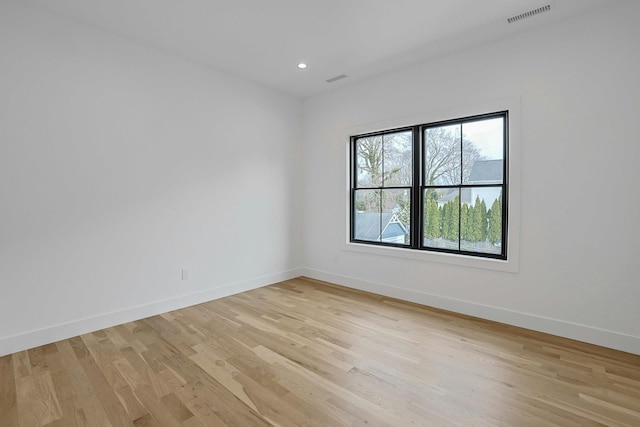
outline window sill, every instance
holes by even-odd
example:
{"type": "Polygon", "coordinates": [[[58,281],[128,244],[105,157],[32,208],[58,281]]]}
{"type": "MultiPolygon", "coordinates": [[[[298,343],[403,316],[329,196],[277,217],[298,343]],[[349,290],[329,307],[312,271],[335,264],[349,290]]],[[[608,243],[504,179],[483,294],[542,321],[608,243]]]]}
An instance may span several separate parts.
{"type": "Polygon", "coordinates": [[[479,258],[463,255],[437,252],[421,251],[410,249],[346,242],[342,250],[353,252],[377,256],[398,258],[423,262],[441,263],[471,268],[477,268],[512,273],[518,273],[518,264],[517,260],[513,260],[511,256],[506,260],[502,260],[487,258],[479,258]]]}

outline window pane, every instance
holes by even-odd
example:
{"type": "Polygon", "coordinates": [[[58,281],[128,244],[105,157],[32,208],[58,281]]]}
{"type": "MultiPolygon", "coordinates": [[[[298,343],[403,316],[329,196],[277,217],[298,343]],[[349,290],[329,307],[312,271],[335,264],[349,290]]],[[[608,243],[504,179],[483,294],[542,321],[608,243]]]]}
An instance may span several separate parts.
{"type": "Polygon", "coordinates": [[[373,136],[356,139],[356,146],[357,166],[356,177],[357,187],[377,187],[382,186],[383,160],[383,153],[382,136],[373,136]]]}
{"type": "Polygon", "coordinates": [[[412,185],[412,172],[413,174],[412,162],[413,140],[411,131],[404,131],[383,136],[383,141],[384,161],[383,165],[384,173],[384,187],[395,186],[408,186],[412,185]]]}
{"type": "Polygon", "coordinates": [[[357,190],[356,195],[354,219],[354,238],[360,240],[405,244],[409,243],[410,201],[410,189],[393,190],[357,190]]]}
{"type": "Polygon", "coordinates": [[[381,241],[385,242],[401,244],[410,244],[409,234],[410,220],[411,201],[409,189],[395,189],[393,190],[383,190],[382,195],[383,210],[382,215],[382,234],[381,241]]]}
{"type": "Polygon", "coordinates": [[[463,138],[463,184],[501,184],[503,179],[504,135],[504,117],[497,118],[464,123],[462,124],[463,138]]]}
{"type": "Polygon", "coordinates": [[[424,216],[423,245],[426,247],[450,249],[459,250],[459,227],[460,223],[459,219],[460,205],[460,189],[450,189],[442,190],[426,189],[424,195],[424,216]]]}
{"type": "Polygon", "coordinates": [[[381,231],[381,190],[356,190],[355,195],[354,230],[354,238],[361,240],[376,241],[380,235],[381,231]]]}
{"type": "Polygon", "coordinates": [[[424,185],[459,185],[462,179],[461,175],[461,124],[444,126],[424,129],[424,185]]]}
{"type": "Polygon", "coordinates": [[[497,254],[501,254],[502,230],[502,204],[501,187],[472,187],[463,189],[461,198],[462,202],[461,211],[461,250],[497,254]]]}

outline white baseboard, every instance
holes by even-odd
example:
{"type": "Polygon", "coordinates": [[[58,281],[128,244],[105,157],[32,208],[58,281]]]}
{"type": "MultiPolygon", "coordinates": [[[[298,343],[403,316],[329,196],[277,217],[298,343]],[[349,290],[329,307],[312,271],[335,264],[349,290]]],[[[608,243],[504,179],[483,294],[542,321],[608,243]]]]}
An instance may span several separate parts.
{"type": "Polygon", "coordinates": [[[302,274],[307,277],[361,290],[463,314],[546,333],[640,355],[640,337],[594,327],[536,315],[506,309],[438,295],[401,288],[390,285],[362,280],[357,278],[339,275],[323,271],[308,268],[304,268],[302,274]]]}
{"type": "Polygon", "coordinates": [[[304,276],[403,300],[538,331],[594,344],[635,354],[640,354],[640,337],[594,327],[471,302],[397,287],[308,268],[299,268],[240,282],[228,284],[200,292],[129,308],[40,329],[0,338],[0,357],[9,354],[136,320],[243,292],[300,276],[304,276]]]}
{"type": "Polygon", "coordinates": [[[49,327],[0,338],[0,357],[6,355],[91,332],[190,306],[258,288],[300,276],[304,273],[304,269],[294,269],[235,283],[231,283],[199,292],[128,308],[113,312],[101,314],[49,327]]]}

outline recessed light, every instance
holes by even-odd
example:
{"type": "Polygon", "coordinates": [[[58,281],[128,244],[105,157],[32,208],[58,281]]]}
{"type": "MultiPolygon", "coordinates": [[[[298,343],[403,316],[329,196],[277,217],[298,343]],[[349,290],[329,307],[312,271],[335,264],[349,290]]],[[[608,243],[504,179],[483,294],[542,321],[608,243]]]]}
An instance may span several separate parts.
{"type": "Polygon", "coordinates": [[[300,63],[296,66],[300,69],[304,69],[307,68],[307,64],[306,63],[302,63],[302,62],[300,63]]]}

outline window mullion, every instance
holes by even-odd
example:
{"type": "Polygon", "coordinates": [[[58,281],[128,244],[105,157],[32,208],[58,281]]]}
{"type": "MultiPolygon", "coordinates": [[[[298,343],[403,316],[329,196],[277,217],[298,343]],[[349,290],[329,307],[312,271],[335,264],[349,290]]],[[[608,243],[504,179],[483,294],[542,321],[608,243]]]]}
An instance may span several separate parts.
{"type": "Polygon", "coordinates": [[[412,128],[413,140],[413,177],[411,199],[411,248],[420,248],[422,239],[423,222],[421,218],[422,214],[422,204],[423,206],[421,185],[422,179],[422,133],[419,125],[412,128]]]}
{"type": "Polygon", "coordinates": [[[458,250],[461,250],[462,230],[461,224],[462,220],[462,186],[464,183],[464,161],[463,157],[464,149],[463,137],[464,133],[464,121],[460,127],[460,180],[458,190],[458,201],[459,199],[458,208],[458,250]]]}

